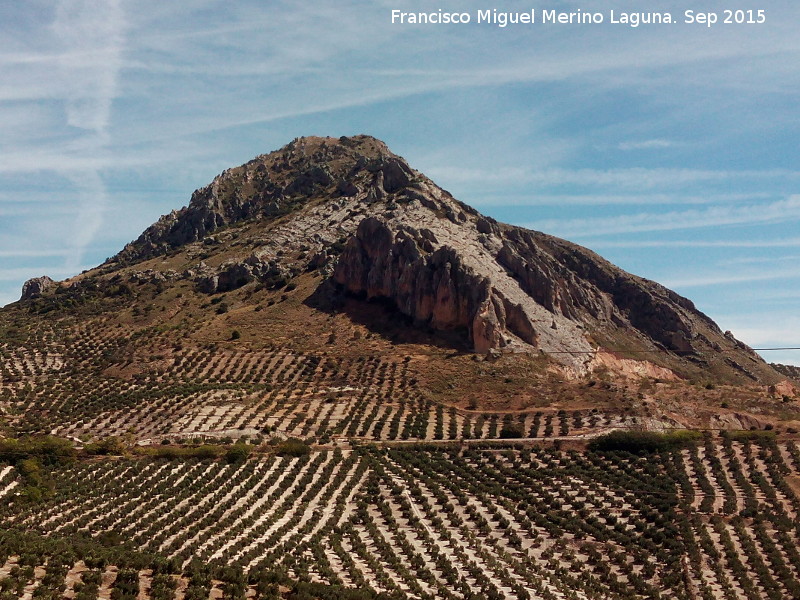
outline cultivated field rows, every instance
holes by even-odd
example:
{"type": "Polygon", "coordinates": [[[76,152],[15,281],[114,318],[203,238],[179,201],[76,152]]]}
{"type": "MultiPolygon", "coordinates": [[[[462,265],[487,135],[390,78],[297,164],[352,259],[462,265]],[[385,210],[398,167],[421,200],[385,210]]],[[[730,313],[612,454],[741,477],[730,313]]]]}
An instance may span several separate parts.
{"type": "MultiPolygon", "coordinates": [[[[61,471],[55,498],[30,507],[15,503],[12,488],[0,508],[3,526],[35,531],[48,536],[117,535],[141,549],[177,558],[185,567],[195,557],[204,562],[238,565],[250,571],[276,570],[296,579],[371,589],[410,598],[676,598],[713,600],[798,598],[800,594],[800,500],[790,484],[800,475],[800,451],[793,442],[739,442],[708,437],[698,447],[644,456],[497,445],[390,447],[364,446],[315,452],[304,457],[259,456],[240,464],[195,460],[173,461],[131,460],[82,462],[61,471]]],[[[50,564],[22,574],[24,592],[46,575],[50,564]]],[[[140,598],[149,598],[150,575],[138,572],[140,598]]],[[[81,579],[80,564],[58,567],[75,579],[81,579]]],[[[0,469],[0,490],[8,490],[10,470],[0,469]]],[[[108,571],[99,580],[114,586],[108,571]]],[[[9,559],[0,577],[9,577],[9,559]]]]}
{"type": "Polygon", "coordinates": [[[3,501],[3,497],[10,495],[18,484],[17,472],[13,466],[0,465],[0,501],[3,501]]]}
{"type": "Polygon", "coordinates": [[[121,335],[105,328],[95,332],[79,329],[37,352],[3,349],[5,359],[0,362],[0,400],[21,432],[43,432],[74,438],[131,435],[145,444],[199,437],[251,437],[276,432],[280,435],[318,439],[325,443],[339,437],[375,440],[422,440],[491,439],[502,437],[543,438],[593,436],[615,427],[636,427],[637,417],[588,411],[541,410],[507,414],[463,410],[439,405],[425,398],[410,373],[408,360],[375,356],[353,359],[301,353],[284,348],[193,347],[186,349],[143,335],[121,335]],[[150,362],[141,363],[132,356],[151,356],[150,362]]]}
{"type": "Polygon", "coordinates": [[[0,344],[0,386],[19,387],[14,384],[21,384],[23,380],[40,374],[56,372],[62,369],[64,365],[63,356],[53,349],[43,352],[37,349],[32,349],[21,347],[11,347],[5,344],[0,344]]]}

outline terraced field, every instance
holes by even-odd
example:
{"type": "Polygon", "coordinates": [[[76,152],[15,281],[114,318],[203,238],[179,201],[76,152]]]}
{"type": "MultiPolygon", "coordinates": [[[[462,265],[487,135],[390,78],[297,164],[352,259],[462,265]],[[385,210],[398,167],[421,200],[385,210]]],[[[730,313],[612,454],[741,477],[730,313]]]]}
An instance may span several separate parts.
{"type": "Polygon", "coordinates": [[[593,599],[774,600],[800,597],[800,449],[787,426],[778,435],[724,436],[713,433],[678,448],[636,453],[586,446],[607,431],[672,428],[668,410],[650,411],[658,381],[633,392],[599,377],[554,386],[543,368],[539,385],[527,367],[505,370],[490,357],[460,356],[453,368],[448,351],[415,342],[397,346],[377,335],[351,353],[342,340],[371,334],[354,324],[337,346],[280,343],[271,338],[242,341],[228,321],[217,330],[219,296],[183,312],[198,311],[197,323],[178,315],[166,325],[150,326],[105,311],[83,320],[69,316],[33,325],[18,314],[19,326],[4,325],[0,354],[0,435],[51,434],[66,439],[82,452],[76,462],[32,460],[11,442],[3,446],[11,464],[0,464],[0,600],[46,598],[83,600],[240,598],[465,599],[593,599]],[[484,402],[458,396],[466,386],[446,388],[464,367],[496,396],[484,402]],[[428,361],[451,371],[439,380],[422,381],[428,361]],[[525,393],[516,408],[497,402],[497,393],[525,393]],[[203,455],[201,443],[221,444],[203,455]]]}
{"type": "Polygon", "coordinates": [[[622,452],[567,451],[521,444],[484,443],[376,446],[321,450],[304,457],[257,455],[244,462],[132,459],[85,461],[60,469],[55,496],[34,506],[14,501],[15,474],[8,467],[0,471],[2,529],[35,532],[51,539],[125,539],[136,551],[173,560],[132,569],[122,565],[87,565],[87,558],[64,564],[54,556],[1,555],[0,588],[36,598],[53,588],[71,598],[77,582],[84,597],[268,597],[264,582],[282,579],[338,586],[399,598],[628,598],[779,599],[800,597],[800,499],[793,488],[800,479],[800,450],[794,442],[741,441],[709,437],[695,447],[640,456],[622,452]],[[197,596],[186,591],[199,576],[201,565],[232,568],[227,581],[208,579],[197,596]],[[113,592],[124,585],[128,595],[113,592]]]}
{"type": "Polygon", "coordinates": [[[21,433],[49,433],[63,437],[84,438],[130,435],[145,444],[205,437],[256,437],[267,433],[316,439],[326,444],[339,437],[379,441],[573,437],[592,436],[613,428],[638,426],[641,418],[593,410],[562,410],[548,409],[507,412],[488,412],[438,404],[422,392],[410,367],[411,357],[370,356],[342,357],[300,352],[286,347],[252,348],[234,343],[186,346],[156,331],[118,332],[108,326],[90,330],[79,328],[57,335],[50,331],[39,340],[36,351],[22,346],[0,348],[0,408],[4,407],[14,428],[21,433]]]}

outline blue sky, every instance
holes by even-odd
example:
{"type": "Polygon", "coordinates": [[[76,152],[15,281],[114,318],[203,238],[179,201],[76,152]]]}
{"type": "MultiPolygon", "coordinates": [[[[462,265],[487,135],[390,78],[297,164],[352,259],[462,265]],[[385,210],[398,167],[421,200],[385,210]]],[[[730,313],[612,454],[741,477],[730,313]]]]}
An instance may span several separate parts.
{"type": "MultiPolygon", "coordinates": [[[[800,35],[800,5],[790,0],[768,1],[765,24],[700,26],[682,23],[632,28],[620,25],[406,26],[390,24],[390,10],[478,9],[533,10],[634,10],[646,3],[683,21],[684,9],[720,12],[730,4],[711,0],[689,3],[510,1],[501,6],[479,2],[291,1],[192,1],[175,3],[141,0],[35,1],[0,4],[0,305],[17,299],[23,280],[44,273],[61,280],[111,256],[162,214],[186,204],[191,193],[222,170],[279,147],[299,135],[373,134],[463,201],[496,218],[568,238],[589,247],[631,272],[662,282],[694,300],[698,307],[752,346],[800,346],[800,145],[800,35]]],[[[769,360],[800,364],[800,352],[766,354],[769,360]]]]}

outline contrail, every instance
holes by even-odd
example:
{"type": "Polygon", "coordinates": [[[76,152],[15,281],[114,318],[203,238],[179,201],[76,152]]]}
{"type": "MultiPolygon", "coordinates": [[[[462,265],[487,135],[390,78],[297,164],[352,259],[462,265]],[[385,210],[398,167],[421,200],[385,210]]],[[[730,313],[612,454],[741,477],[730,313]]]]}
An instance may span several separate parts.
{"type": "MultiPolygon", "coordinates": [[[[65,52],[59,66],[67,76],[68,82],[64,97],[67,124],[86,132],[75,144],[75,151],[80,154],[99,155],[107,150],[113,101],[116,96],[125,40],[125,15],[119,0],[63,0],[57,8],[53,31],[63,43],[65,52]]],[[[103,216],[108,204],[107,190],[99,169],[88,169],[65,174],[79,190],[79,207],[72,240],[73,245],[65,263],[75,270],[82,262],[84,254],[103,224],[103,216]]]]}

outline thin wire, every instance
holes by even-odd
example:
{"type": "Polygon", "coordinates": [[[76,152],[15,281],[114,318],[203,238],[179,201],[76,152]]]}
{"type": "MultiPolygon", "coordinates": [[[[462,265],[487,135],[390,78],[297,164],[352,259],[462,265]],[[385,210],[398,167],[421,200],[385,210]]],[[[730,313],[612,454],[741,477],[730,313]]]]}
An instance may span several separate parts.
{"type": "Polygon", "coordinates": [[[800,350],[800,347],[773,347],[771,348],[753,348],[753,350],[760,351],[786,350],[800,350]]]}
{"type": "MultiPolygon", "coordinates": [[[[690,351],[683,351],[652,349],[636,349],[614,348],[598,348],[598,349],[587,351],[544,351],[548,354],[595,354],[602,351],[613,352],[640,353],[657,353],[672,352],[676,354],[694,354],[690,351]]],[[[795,347],[780,347],[758,348],[749,348],[754,351],[795,351],[800,350],[800,346],[795,347]]],[[[725,349],[721,352],[728,352],[733,351],[736,349],[725,349]]]]}

